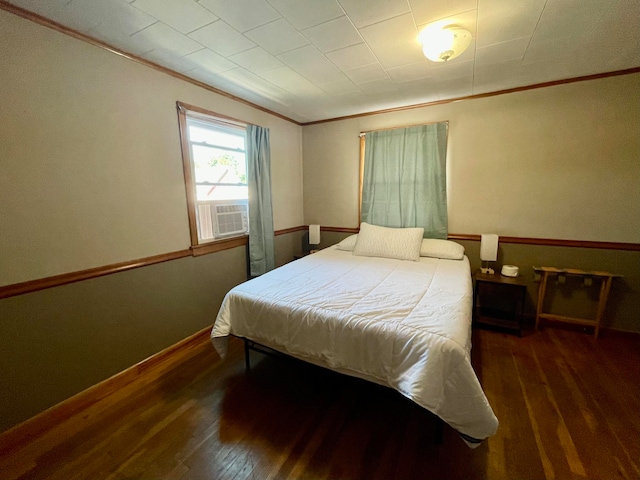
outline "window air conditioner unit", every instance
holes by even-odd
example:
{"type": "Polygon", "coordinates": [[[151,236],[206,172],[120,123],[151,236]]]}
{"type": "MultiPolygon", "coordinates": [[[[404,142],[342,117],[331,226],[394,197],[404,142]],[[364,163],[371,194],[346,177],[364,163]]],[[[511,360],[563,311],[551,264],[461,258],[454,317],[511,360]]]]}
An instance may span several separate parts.
{"type": "Polygon", "coordinates": [[[218,238],[235,235],[240,235],[248,233],[249,228],[248,215],[248,206],[246,202],[230,203],[226,200],[224,203],[202,202],[197,205],[197,220],[199,236],[200,240],[211,240],[218,238]]]}
{"type": "Polygon", "coordinates": [[[235,204],[219,204],[215,205],[216,229],[216,237],[222,237],[232,235],[238,235],[247,233],[249,228],[248,215],[248,205],[245,203],[237,203],[235,204]]]}

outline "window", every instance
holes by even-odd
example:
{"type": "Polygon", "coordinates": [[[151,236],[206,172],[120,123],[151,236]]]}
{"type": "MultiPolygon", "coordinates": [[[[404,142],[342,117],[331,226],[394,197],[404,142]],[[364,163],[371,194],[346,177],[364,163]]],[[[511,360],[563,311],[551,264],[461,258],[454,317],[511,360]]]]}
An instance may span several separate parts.
{"type": "Polygon", "coordinates": [[[447,122],[436,123],[384,130],[373,131],[361,134],[360,205],[360,217],[363,222],[390,227],[423,227],[426,238],[447,238],[448,223],[447,212],[446,179],[447,122]]]}
{"type": "Polygon", "coordinates": [[[228,238],[246,235],[249,231],[246,138],[246,124],[178,103],[178,107],[183,155],[183,162],[188,199],[192,246],[228,238]]]}

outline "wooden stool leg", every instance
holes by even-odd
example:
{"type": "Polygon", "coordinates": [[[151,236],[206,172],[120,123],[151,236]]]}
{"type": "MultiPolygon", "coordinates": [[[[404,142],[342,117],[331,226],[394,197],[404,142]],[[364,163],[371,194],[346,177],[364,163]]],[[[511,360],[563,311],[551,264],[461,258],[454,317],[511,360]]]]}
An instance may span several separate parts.
{"type": "Polygon", "coordinates": [[[611,285],[612,277],[607,277],[602,279],[602,282],[598,305],[594,331],[594,338],[597,339],[598,338],[601,321],[608,297],[611,285]]]}
{"type": "Polygon", "coordinates": [[[542,276],[538,292],[538,296],[536,310],[536,321],[535,326],[536,330],[539,328],[540,316],[542,312],[543,305],[547,282],[548,276],[548,272],[544,271],[542,276]]]}

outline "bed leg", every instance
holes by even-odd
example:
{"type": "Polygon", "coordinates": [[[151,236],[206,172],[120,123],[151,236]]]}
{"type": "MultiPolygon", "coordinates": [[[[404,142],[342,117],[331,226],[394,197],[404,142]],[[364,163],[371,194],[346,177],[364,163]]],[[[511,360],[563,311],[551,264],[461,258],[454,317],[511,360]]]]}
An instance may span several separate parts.
{"type": "Polygon", "coordinates": [[[435,429],[434,440],[436,445],[442,445],[443,443],[443,434],[444,422],[440,417],[436,416],[435,418],[436,422],[435,429]]]}
{"type": "Polygon", "coordinates": [[[246,371],[247,374],[250,370],[251,366],[250,365],[250,355],[249,342],[245,337],[244,342],[245,363],[246,371]]]}

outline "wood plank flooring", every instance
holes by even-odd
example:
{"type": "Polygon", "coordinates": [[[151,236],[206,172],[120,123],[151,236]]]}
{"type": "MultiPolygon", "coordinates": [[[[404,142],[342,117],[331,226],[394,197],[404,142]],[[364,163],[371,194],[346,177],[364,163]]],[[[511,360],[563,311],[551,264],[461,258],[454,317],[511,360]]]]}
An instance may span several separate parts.
{"type": "Polygon", "coordinates": [[[597,341],[585,333],[550,328],[520,337],[484,330],[474,331],[473,364],[500,423],[499,432],[476,449],[469,449],[447,425],[442,446],[433,443],[435,423],[431,415],[392,390],[292,360],[285,361],[254,354],[251,374],[245,374],[241,343],[234,340],[229,359],[221,363],[211,349],[199,355],[134,396],[113,401],[93,425],[30,444],[0,459],[0,479],[176,479],[345,479],[640,479],[640,341],[605,334],[597,341]]]}

